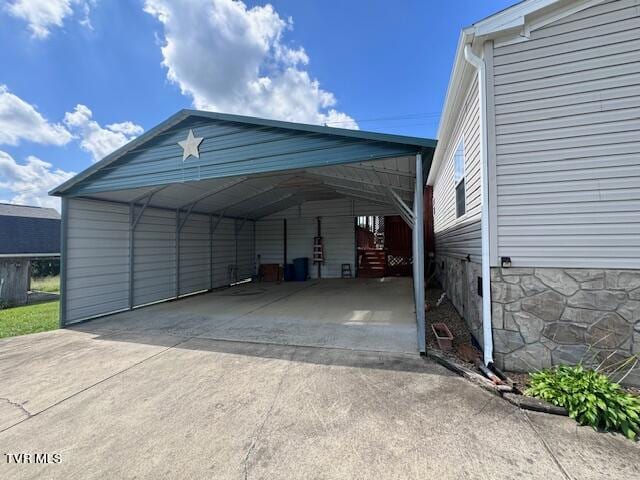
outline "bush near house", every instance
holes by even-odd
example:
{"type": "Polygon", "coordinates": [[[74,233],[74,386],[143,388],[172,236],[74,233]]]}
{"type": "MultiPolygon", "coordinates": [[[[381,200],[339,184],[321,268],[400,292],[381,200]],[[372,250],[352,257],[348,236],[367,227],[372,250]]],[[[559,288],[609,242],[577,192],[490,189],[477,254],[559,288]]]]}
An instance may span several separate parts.
{"type": "Polygon", "coordinates": [[[4,309],[0,309],[0,338],[15,336],[52,330],[58,328],[59,308],[59,301],[50,302],[4,309]]]}
{"type": "Polygon", "coordinates": [[[555,405],[565,407],[571,417],[577,420],[581,424],[608,431],[620,431],[631,439],[636,439],[640,431],[640,398],[622,390],[618,384],[611,381],[607,376],[592,369],[584,369],[582,365],[573,366],[562,365],[539,371],[530,375],[530,385],[525,394],[540,398],[555,405]]]}

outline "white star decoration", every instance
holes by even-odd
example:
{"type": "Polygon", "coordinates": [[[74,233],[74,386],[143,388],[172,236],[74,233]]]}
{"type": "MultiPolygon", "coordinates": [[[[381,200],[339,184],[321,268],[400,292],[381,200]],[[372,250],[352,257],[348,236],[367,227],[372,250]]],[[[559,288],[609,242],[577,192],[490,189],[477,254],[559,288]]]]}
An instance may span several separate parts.
{"type": "Polygon", "coordinates": [[[183,162],[191,155],[199,159],[199,144],[203,141],[203,137],[195,137],[192,130],[190,129],[188,134],[187,139],[177,143],[183,148],[183,162]]]}

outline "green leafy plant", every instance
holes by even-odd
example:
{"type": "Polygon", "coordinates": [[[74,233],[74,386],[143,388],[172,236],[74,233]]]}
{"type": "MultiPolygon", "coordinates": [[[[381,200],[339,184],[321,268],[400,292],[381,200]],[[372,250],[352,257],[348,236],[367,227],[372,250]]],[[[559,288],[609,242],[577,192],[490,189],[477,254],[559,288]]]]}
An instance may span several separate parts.
{"type": "Polygon", "coordinates": [[[571,417],[584,425],[589,425],[601,430],[619,431],[631,439],[635,439],[640,432],[640,398],[622,390],[618,384],[613,382],[605,375],[590,369],[585,369],[582,365],[574,366],[561,365],[553,368],[539,371],[530,375],[530,387],[524,392],[528,395],[540,398],[555,405],[565,407],[571,417]]]}

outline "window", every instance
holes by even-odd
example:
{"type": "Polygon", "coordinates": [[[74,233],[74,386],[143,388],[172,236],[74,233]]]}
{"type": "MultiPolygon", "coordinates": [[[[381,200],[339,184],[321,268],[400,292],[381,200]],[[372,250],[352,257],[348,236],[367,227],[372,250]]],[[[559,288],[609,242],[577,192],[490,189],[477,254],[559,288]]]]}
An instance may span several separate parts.
{"type": "Polygon", "coordinates": [[[465,165],[464,144],[463,139],[461,139],[456,149],[454,156],[454,182],[456,198],[456,219],[465,214],[465,180],[464,176],[465,165]]]}

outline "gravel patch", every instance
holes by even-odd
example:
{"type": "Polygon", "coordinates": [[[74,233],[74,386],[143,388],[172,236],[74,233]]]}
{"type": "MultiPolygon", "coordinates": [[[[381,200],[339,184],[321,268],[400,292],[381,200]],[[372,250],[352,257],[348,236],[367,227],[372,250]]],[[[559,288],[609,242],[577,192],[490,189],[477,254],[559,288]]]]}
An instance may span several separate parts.
{"type": "Polygon", "coordinates": [[[426,303],[427,307],[426,318],[426,338],[427,347],[438,351],[449,359],[455,362],[475,371],[475,365],[460,358],[455,353],[456,347],[465,344],[471,345],[471,334],[466,324],[457,312],[455,308],[447,298],[437,307],[437,303],[443,292],[440,288],[435,287],[431,287],[426,290],[426,303]],[[435,323],[445,323],[454,336],[453,343],[453,350],[450,352],[444,352],[439,349],[435,336],[430,326],[435,323]]]}

